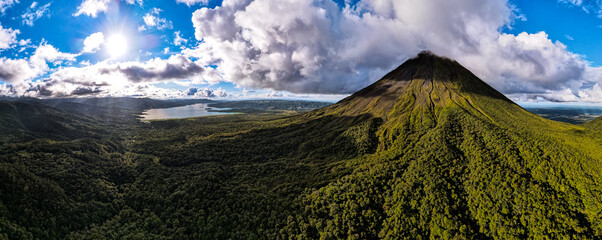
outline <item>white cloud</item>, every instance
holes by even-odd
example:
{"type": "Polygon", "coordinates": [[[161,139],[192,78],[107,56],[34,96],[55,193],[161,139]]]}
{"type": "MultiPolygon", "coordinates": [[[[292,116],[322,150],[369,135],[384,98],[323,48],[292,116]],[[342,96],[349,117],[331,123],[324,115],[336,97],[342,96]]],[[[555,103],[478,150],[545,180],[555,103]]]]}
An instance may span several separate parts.
{"type": "Polygon", "coordinates": [[[602,1],[598,0],[585,0],[587,1],[579,0],[558,0],[558,2],[568,4],[570,4],[578,7],[588,14],[593,13],[597,15],[597,17],[602,18],[602,1]]]}
{"type": "Polygon", "coordinates": [[[9,59],[2,57],[4,58],[0,58],[0,80],[6,82],[13,83],[17,84],[23,81],[36,77],[40,72],[32,66],[30,64],[26,59],[9,59]]]}
{"type": "Polygon", "coordinates": [[[170,51],[169,47],[165,47],[163,51],[164,54],[168,54],[170,51]]]}
{"type": "Polygon", "coordinates": [[[174,34],[174,44],[175,46],[179,46],[183,44],[185,44],[189,41],[188,40],[181,37],[180,35],[180,31],[175,31],[174,34]]]}
{"type": "Polygon", "coordinates": [[[144,1],[145,0],[126,0],[127,3],[133,5],[133,4],[137,4],[141,6],[143,5],[144,1]]]}
{"type": "Polygon", "coordinates": [[[3,28],[1,24],[0,25],[0,52],[5,49],[9,49],[13,44],[17,43],[17,38],[16,36],[21,32],[17,29],[13,30],[12,28],[3,28]]]}
{"type": "Polygon", "coordinates": [[[161,30],[168,28],[169,29],[173,28],[172,22],[166,19],[159,16],[162,10],[158,8],[153,8],[150,12],[143,16],[143,20],[146,26],[142,30],[139,26],[139,31],[148,29],[147,27],[154,28],[161,30]]]}
{"type": "Polygon", "coordinates": [[[203,98],[208,98],[219,97],[223,98],[228,96],[227,92],[221,88],[215,89],[211,89],[207,87],[203,88],[191,87],[185,91],[186,96],[189,97],[191,96],[203,98]]]}
{"type": "Polygon", "coordinates": [[[26,50],[28,48],[33,47],[35,47],[31,45],[31,40],[29,39],[21,39],[18,43],[19,47],[20,45],[20,50],[19,48],[18,52],[22,52],[26,50]]]}
{"type": "Polygon", "coordinates": [[[332,1],[292,0],[281,1],[265,0],[224,0],[221,7],[198,9],[193,15],[192,21],[195,28],[195,38],[202,42],[195,49],[185,49],[182,53],[198,58],[204,65],[217,64],[216,70],[223,81],[234,81],[238,86],[288,91],[296,93],[351,93],[366,86],[423,49],[456,59],[486,81],[505,93],[558,91],[570,87],[575,93],[589,66],[587,62],[577,55],[568,51],[565,45],[559,42],[552,42],[544,32],[536,33],[506,34],[499,32],[505,27],[509,27],[514,21],[524,19],[517,9],[506,0],[461,0],[457,1],[435,0],[424,1],[402,0],[361,0],[354,6],[347,6],[342,9],[332,1]]]}
{"type": "MultiPolygon", "coordinates": [[[[80,67],[62,67],[53,72],[46,78],[36,82],[31,82],[29,88],[19,90],[23,94],[28,94],[32,96],[43,96],[50,97],[81,95],[114,96],[130,96],[137,95],[160,98],[188,97],[184,91],[172,89],[155,88],[151,85],[163,82],[185,81],[197,84],[204,82],[203,78],[205,70],[203,66],[181,55],[173,55],[166,59],[155,58],[145,62],[117,62],[103,61],[92,65],[80,67]]],[[[225,93],[218,89],[210,95],[204,94],[205,97],[223,97],[225,93]]]]}
{"type": "MultiPolygon", "coordinates": [[[[192,84],[231,81],[239,86],[273,91],[275,96],[287,91],[294,93],[329,94],[346,94],[356,91],[378,79],[384,74],[424,49],[456,59],[488,83],[507,94],[567,101],[579,100],[584,101],[602,100],[599,89],[602,84],[602,70],[594,67],[580,56],[569,51],[563,43],[551,41],[545,32],[533,33],[507,34],[500,32],[515,21],[526,19],[508,0],[422,0],[359,0],[356,5],[342,7],[329,0],[224,0],[221,6],[214,8],[203,7],[194,12],[192,19],[198,46],[188,49],[179,31],[174,32],[173,45],[182,47],[184,56],[176,55],[166,59],[155,59],[145,62],[128,62],[120,63],[102,62],[80,68],[60,67],[37,85],[41,89],[50,89],[44,93],[79,94],[91,93],[114,94],[128,94],[144,92],[165,96],[172,94],[152,87],[157,82],[186,80],[192,84]],[[217,68],[203,67],[216,64],[217,68]]],[[[44,58],[37,60],[33,56],[28,60],[0,59],[0,69],[8,69],[1,78],[10,78],[12,82],[28,80],[48,71],[47,62],[73,61],[73,57],[63,55],[60,59],[44,58]]],[[[160,17],[160,9],[154,8],[143,17],[144,25],[139,26],[139,31],[173,28],[171,21],[160,17]]],[[[110,0],[83,0],[75,16],[83,14],[94,17],[100,12],[108,11],[110,0]]],[[[15,46],[18,30],[0,28],[0,50],[15,46]]],[[[177,0],[189,6],[208,2],[198,0],[177,0]]],[[[101,44],[84,44],[84,51],[96,51],[101,44]]],[[[571,4],[587,5],[585,1],[566,0],[571,4]]],[[[129,4],[142,5],[143,1],[125,0],[129,4]]]]}
{"type": "Polygon", "coordinates": [[[192,79],[196,78],[204,69],[202,66],[181,55],[173,55],[166,59],[155,58],[145,62],[127,62],[111,63],[104,61],[87,67],[79,68],[74,67],[62,68],[51,74],[51,79],[59,81],[62,80],[73,81],[83,83],[88,83],[92,82],[96,83],[101,82],[109,84],[128,83],[169,81],[173,80],[192,79]]]}
{"type": "Polygon", "coordinates": [[[268,98],[277,99],[295,99],[300,100],[323,101],[335,102],[349,96],[348,94],[296,94],[284,91],[275,91],[271,90],[267,91],[263,90],[253,90],[243,89],[242,92],[229,93],[228,98],[231,99],[264,99],[268,98]]]}
{"type": "Polygon", "coordinates": [[[270,1],[266,0],[248,1],[226,1],[217,9],[201,8],[192,15],[196,39],[205,41],[197,49],[199,54],[187,52],[205,60],[208,64],[220,62],[217,69],[224,73],[224,79],[230,79],[240,85],[255,88],[266,88],[302,93],[349,93],[360,89],[409,57],[414,55],[427,44],[444,49],[451,45],[462,51],[474,51],[474,39],[466,38],[467,22],[475,23],[475,34],[482,34],[479,24],[495,25],[492,30],[497,33],[496,29],[510,22],[511,10],[499,1],[468,1],[451,3],[447,1],[362,1],[358,3],[358,12],[348,7],[342,10],[332,1],[270,1]],[[457,15],[468,16],[461,19],[457,15]],[[407,7],[411,2],[412,8],[407,7]]]}
{"type": "Polygon", "coordinates": [[[571,90],[567,88],[567,89],[556,91],[549,91],[545,94],[541,94],[540,96],[549,101],[560,102],[574,102],[579,100],[579,99],[571,90]]]}
{"type": "MultiPolygon", "coordinates": [[[[68,82],[59,82],[46,79],[39,82],[32,83],[30,87],[21,94],[13,89],[12,90],[14,96],[47,97],[63,97],[84,96],[107,97],[124,97],[122,96],[138,97],[143,96],[158,99],[185,98],[192,98],[195,96],[187,96],[185,91],[181,90],[162,88],[147,83],[133,84],[118,87],[112,86],[84,86],[68,82]]],[[[0,87],[0,91],[2,91],[1,85],[0,87]]]]}
{"type": "Polygon", "coordinates": [[[195,5],[198,4],[207,4],[209,0],[176,0],[177,3],[183,3],[189,6],[195,5]]]}
{"type": "Polygon", "coordinates": [[[11,85],[4,83],[5,84],[0,84],[0,96],[6,96],[17,97],[18,95],[18,94],[11,85]]]}
{"type": "Polygon", "coordinates": [[[95,96],[96,97],[117,97],[130,96],[137,97],[141,96],[162,99],[185,98],[226,98],[233,95],[220,88],[212,89],[207,87],[203,88],[192,87],[186,90],[182,90],[158,87],[156,85],[147,83],[132,84],[120,87],[110,86],[83,86],[69,82],[54,82],[50,80],[45,81],[33,83],[31,87],[24,92],[24,94],[20,94],[8,85],[5,90],[0,84],[0,94],[6,92],[14,96],[49,97],[95,96]]]}
{"type": "Polygon", "coordinates": [[[85,52],[92,53],[97,51],[104,42],[104,34],[101,32],[96,32],[87,37],[86,38],[83,43],[84,45],[83,52],[85,52]]]}
{"type": "Polygon", "coordinates": [[[31,40],[29,39],[23,39],[19,41],[19,45],[21,46],[25,46],[30,44],[31,42],[31,40]]]}
{"type": "Polygon", "coordinates": [[[13,5],[20,2],[18,1],[20,0],[0,0],[0,13],[2,14],[6,13],[4,12],[13,5]]]}
{"type": "Polygon", "coordinates": [[[517,35],[507,34],[501,34],[495,39],[490,39],[482,42],[476,54],[465,54],[457,57],[458,61],[468,67],[474,72],[499,90],[506,93],[535,92],[545,92],[549,90],[557,90],[567,88],[576,81],[581,81],[588,64],[579,56],[568,51],[565,45],[559,42],[552,42],[545,32],[529,34],[523,32],[517,35]]]}
{"type": "Polygon", "coordinates": [[[596,84],[590,89],[588,89],[580,90],[577,95],[579,96],[579,100],[581,101],[590,102],[602,102],[602,89],[600,84],[596,84]]]}
{"type": "Polygon", "coordinates": [[[65,53],[61,52],[57,49],[51,45],[44,42],[42,42],[35,51],[33,55],[29,58],[30,63],[39,68],[47,70],[46,62],[56,63],[63,60],[70,61],[75,61],[78,54],[65,53]]]}
{"type": "Polygon", "coordinates": [[[559,2],[574,4],[575,5],[579,6],[584,2],[581,0],[559,0],[559,2]]]}
{"type": "Polygon", "coordinates": [[[41,18],[48,13],[49,13],[49,6],[50,6],[52,2],[46,4],[38,7],[38,3],[34,1],[23,15],[21,15],[23,24],[25,24],[29,26],[33,26],[34,22],[39,19],[41,18]]]}
{"type": "Polygon", "coordinates": [[[77,10],[78,11],[72,15],[74,16],[78,16],[82,14],[93,17],[94,18],[96,17],[98,13],[107,11],[111,0],[83,0],[83,2],[78,6],[77,10]]]}
{"type": "Polygon", "coordinates": [[[77,54],[64,53],[59,51],[51,45],[42,42],[37,48],[29,59],[16,59],[0,58],[0,80],[11,83],[12,84],[21,87],[27,83],[25,81],[30,80],[45,73],[50,69],[47,63],[50,62],[54,64],[59,64],[63,61],[71,62],[76,60],[75,58],[77,54]]]}

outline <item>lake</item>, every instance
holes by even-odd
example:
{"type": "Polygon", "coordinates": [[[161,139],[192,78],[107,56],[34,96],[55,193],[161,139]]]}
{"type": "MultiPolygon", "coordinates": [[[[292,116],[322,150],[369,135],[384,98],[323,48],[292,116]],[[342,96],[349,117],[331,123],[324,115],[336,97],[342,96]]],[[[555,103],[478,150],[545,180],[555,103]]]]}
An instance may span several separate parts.
{"type": "MultiPolygon", "coordinates": [[[[212,112],[208,110],[208,104],[201,103],[197,104],[183,106],[168,108],[152,109],[145,111],[140,115],[142,121],[154,120],[163,119],[174,119],[195,117],[216,115],[233,114],[235,112],[212,112]]],[[[216,110],[229,110],[231,109],[225,108],[210,108],[216,110]]]]}

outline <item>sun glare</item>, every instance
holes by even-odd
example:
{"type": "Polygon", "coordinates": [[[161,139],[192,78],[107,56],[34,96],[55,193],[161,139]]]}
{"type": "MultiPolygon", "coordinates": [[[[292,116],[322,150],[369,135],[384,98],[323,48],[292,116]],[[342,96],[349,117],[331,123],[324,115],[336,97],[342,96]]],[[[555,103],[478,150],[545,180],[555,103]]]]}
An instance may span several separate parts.
{"type": "Polygon", "coordinates": [[[127,40],[123,35],[119,34],[115,34],[111,36],[110,37],[106,43],[106,47],[109,54],[112,58],[116,58],[122,56],[126,53],[127,49],[127,40]]]}

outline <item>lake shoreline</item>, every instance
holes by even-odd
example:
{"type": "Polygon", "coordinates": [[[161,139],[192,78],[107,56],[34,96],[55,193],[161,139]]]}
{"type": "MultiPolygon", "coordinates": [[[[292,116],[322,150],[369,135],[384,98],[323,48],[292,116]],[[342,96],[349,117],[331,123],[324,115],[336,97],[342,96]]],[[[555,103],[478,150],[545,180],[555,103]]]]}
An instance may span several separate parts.
{"type": "Polygon", "coordinates": [[[236,112],[229,112],[232,108],[220,108],[210,107],[205,103],[198,103],[189,105],[167,108],[163,108],[151,109],[143,111],[139,116],[141,121],[160,120],[175,119],[179,119],[195,117],[236,114],[236,112]]]}

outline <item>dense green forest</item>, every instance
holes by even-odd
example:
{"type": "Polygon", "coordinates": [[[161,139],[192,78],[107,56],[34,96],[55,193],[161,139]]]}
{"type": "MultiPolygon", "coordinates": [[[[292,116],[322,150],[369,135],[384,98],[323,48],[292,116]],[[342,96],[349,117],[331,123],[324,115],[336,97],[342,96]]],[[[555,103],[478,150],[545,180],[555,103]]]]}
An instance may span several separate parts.
{"type": "Polygon", "coordinates": [[[515,104],[454,61],[423,53],[411,59],[372,85],[335,104],[309,112],[273,111],[172,120],[141,122],[137,119],[140,109],[95,105],[94,110],[69,104],[50,107],[37,102],[0,101],[2,139],[0,143],[0,239],[378,239],[602,239],[602,136],[602,119],[578,125],[547,120],[527,111],[515,104]]]}

